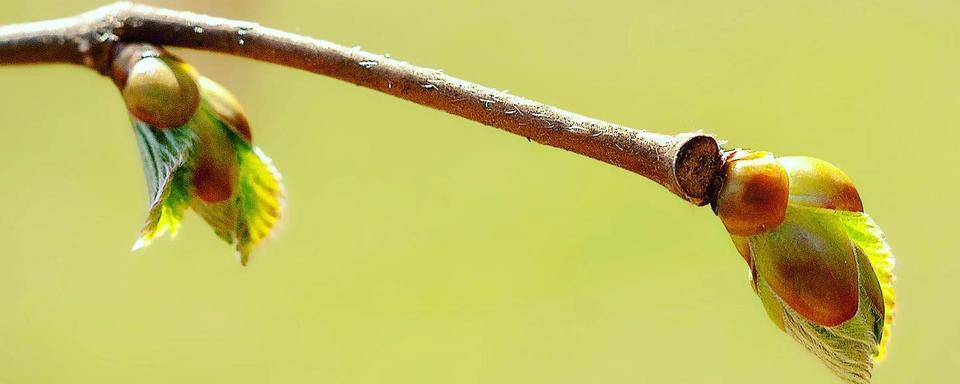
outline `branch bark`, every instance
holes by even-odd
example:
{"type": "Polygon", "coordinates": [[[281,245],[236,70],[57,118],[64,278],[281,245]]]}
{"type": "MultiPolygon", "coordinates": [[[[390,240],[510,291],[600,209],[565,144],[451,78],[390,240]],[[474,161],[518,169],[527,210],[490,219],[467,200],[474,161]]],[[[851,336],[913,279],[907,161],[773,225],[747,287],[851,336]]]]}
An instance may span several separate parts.
{"type": "Polygon", "coordinates": [[[718,143],[712,136],[699,133],[666,135],[633,129],[584,116],[449,76],[438,70],[416,66],[384,56],[274,29],[247,22],[120,2],[69,18],[0,27],[0,64],[66,63],[84,65],[104,74],[108,73],[117,43],[136,41],[217,52],[278,64],[332,77],[457,115],[522,136],[540,143],[568,150],[635,172],[659,183],[678,196],[697,205],[705,205],[712,200],[712,187],[719,173],[721,155],[718,143]]]}

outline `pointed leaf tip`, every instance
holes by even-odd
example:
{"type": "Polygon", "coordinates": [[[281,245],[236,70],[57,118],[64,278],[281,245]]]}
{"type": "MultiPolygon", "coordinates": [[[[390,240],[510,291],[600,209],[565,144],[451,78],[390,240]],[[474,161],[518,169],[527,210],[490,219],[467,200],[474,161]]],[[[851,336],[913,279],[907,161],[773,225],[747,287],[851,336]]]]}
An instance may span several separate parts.
{"type": "Polygon", "coordinates": [[[138,239],[137,240],[132,247],[131,251],[134,252],[144,248],[149,245],[149,241],[146,240],[146,239],[142,237],[138,239]]]}

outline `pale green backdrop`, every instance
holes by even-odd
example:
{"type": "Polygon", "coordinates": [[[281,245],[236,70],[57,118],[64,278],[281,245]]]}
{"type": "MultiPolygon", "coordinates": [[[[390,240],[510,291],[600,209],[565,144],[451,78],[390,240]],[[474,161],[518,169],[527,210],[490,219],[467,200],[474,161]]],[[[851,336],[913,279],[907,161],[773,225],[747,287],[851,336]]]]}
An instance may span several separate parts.
{"type": "MultiPolygon", "coordinates": [[[[84,68],[65,66],[0,67],[0,383],[836,383],[828,370],[770,323],[748,284],[746,267],[709,209],[693,207],[641,177],[589,159],[550,148],[463,119],[320,76],[236,58],[178,50],[204,73],[230,87],[246,105],[257,141],[283,171],[289,192],[289,212],[279,236],[258,251],[247,268],[191,213],[177,241],[162,240],[138,254],[129,252],[145,214],[146,194],[133,135],[121,99],[110,81],[84,68]]],[[[960,356],[960,253],[956,248],[960,91],[960,3],[953,1],[676,2],[672,1],[210,1],[151,1],[150,3],[242,19],[368,49],[602,119],[663,132],[707,130],[737,146],[825,158],[846,169],[860,188],[866,207],[887,232],[898,259],[899,313],[888,360],[875,371],[876,383],[954,383],[960,356]]],[[[97,1],[2,0],[0,24],[66,16],[103,4],[97,1]]]]}

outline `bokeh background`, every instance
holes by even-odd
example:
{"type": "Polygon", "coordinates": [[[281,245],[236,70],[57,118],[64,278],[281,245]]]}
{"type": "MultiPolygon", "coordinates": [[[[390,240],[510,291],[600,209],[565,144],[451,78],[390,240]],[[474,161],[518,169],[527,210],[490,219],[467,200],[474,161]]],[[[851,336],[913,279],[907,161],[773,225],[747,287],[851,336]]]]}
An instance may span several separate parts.
{"type": "MultiPolygon", "coordinates": [[[[136,253],[129,252],[145,214],[146,194],[134,139],[120,98],[110,81],[86,69],[68,66],[0,67],[0,382],[5,383],[779,383],[828,383],[838,381],[822,365],[770,323],[748,285],[747,269],[709,209],[690,206],[650,181],[600,162],[536,144],[482,125],[321,76],[237,58],[177,50],[204,73],[230,87],[245,104],[259,144],[283,170],[289,194],[289,212],[278,238],[261,248],[246,269],[194,214],[189,214],[180,236],[136,253]]],[[[728,145],[825,158],[846,170],[858,184],[867,208],[887,232],[898,259],[899,315],[887,361],[875,370],[876,383],[955,383],[960,354],[957,211],[960,104],[960,3],[953,1],[668,2],[662,1],[264,1],[148,1],[152,4],[242,19],[379,52],[574,111],[635,127],[670,133],[702,129],[729,141],[728,145]]],[[[68,16],[102,4],[99,0],[5,0],[0,3],[0,24],[68,16]]]]}

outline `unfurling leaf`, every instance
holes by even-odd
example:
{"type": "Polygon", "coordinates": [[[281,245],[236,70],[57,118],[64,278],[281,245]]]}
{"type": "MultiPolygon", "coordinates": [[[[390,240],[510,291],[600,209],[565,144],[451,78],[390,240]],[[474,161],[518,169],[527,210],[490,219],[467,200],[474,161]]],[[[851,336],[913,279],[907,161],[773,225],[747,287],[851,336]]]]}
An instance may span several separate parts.
{"type": "Polygon", "coordinates": [[[878,352],[876,357],[876,361],[882,361],[886,354],[886,349],[894,319],[895,305],[895,295],[893,285],[894,277],[893,270],[895,259],[883,233],[869,215],[861,212],[837,212],[838,216],[843,223],[847,233],[858,248],[859,253],[872,268],[880,288],[879,299],[874,294],[871,298],[875,306],[883,310],[882,333],[878,352]]]}
{"type": "Polygon", "coordinates": [[[145,247],[155,238],[167,232],[174,236],[188,207],[193,209],[209,224],[220,238],[235,246],[241,263],[245,265],[253,248],[271,233],[277,225],[283,206],[284,193],[279,173],[265,154],[252,144],[248,123],[239,103],[228,91],[211,80],[198,76],[194,70],[162,49],[144,44],[127,45],[114,68],[114,78],[128,102],[148,184],[150,206],[147,218],[134,249],[145,247]],[[168,117],[184,111],[190,112],[189,119],[177,127],[152,124],[143,119],[168,122],[176,119],[168,117]],[[191,108],[192,99],[180,97],[180,90],[191,88],[183,85],[186,78],[199,91],[199,102],[191,108]],[[148,66],[140,65],[143,60],[149,60],[148,66]],[[137,88],[129,84],[149,85],[137,88]],[[160,80],[139,77],[160,77],[160,80]],[[154,116],[168,116],[160,120],[154,116]]]}
{"type": "Polygon", "coordinates": [[[191,156],[197,136],[189,129],[175,129],[159,130],[131,116],[141,156],[143,167],[147,182],[150,205],[146,222],[141,232],[141,236],[134,246],[134,250],[147,246],[155,237],[160,236],[169,231],[171,236],[175,236],[190,199],[188,191],[184,182],[185,175],[181,168],[191,156]]]}
{"type": "Polygon", "coordinates": [[[859,194],[848,177],[834,166],[821,160],[805,157],[776,158],[776,166],[767,161],[762,166],[738,166],[737,161],[748,160],[750,165],[765,157],[735,151],[728,156],[724,169],[725,182],[718,194],[716,206],[738,250],[750,266],[753,286],[771,320],[821,360],[838,376],[850,383],[869,383],[873,364],[884,357],[893,321],[894,298],[892,269],[894,260],[883,234],[869,216],[864,214],[859,194]],[[780,196],[780,182],[787,182],[789,189],[788,202],[781,213],[782,221],[771,227],[769,218],[778,216],[774,213],[749,213],[750,203],[759,208],[777,206],[763,202],[771,199],[750,199],[742,196],[780,196]],[[768,175],[783,174],[788,180],[766,180],[762,183],[749,183],[758,172],[768,175]],[[738,228],[753,228],[749,233],[732,230],[738,228]],[[784,172],[770,171],[779,166],[784,172]]]}

